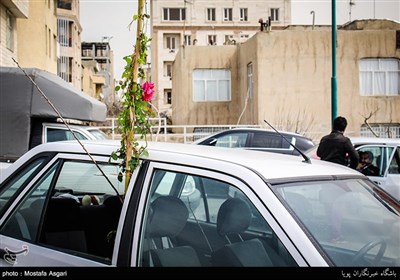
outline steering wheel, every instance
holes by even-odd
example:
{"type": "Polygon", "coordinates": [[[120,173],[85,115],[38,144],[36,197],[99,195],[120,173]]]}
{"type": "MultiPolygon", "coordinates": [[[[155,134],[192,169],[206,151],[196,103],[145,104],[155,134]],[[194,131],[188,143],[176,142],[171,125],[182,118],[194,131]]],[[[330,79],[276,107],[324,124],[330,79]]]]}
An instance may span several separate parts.
{"type": "Polygon", "coordinates": [[[386,249],[387,245],[386,241],[384,239],[380,238],[381,239],[374,240],[368,243],[361,248],[355,255],[352,260],[352,263],[355,265],[359,264],[360,265],[365,265],[359,262],[363,259],[366,261],[364,258],[369,251],[374,248],[378,246],[379,246],[379,249],[371,264],[376,265],[379,263],[383,256],[386,249]]]}

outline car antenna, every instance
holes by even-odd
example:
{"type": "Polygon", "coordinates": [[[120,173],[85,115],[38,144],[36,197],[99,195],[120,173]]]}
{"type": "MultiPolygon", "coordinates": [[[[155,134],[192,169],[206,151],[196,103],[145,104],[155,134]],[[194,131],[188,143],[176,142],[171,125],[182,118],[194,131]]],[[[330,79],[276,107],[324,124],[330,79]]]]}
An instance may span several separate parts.
{"type": "Polygon", "coordinates": [[[283,135],[277,130],[269,123],[265,120],[263,121],[266,123],[277,133],[287,142],[298,152],[301,154],[304,160],[303,162],[305,162],[311,164],[311,161],[309,157],[305,154],[298,148],[293,144],[283,135]]]}
{"type": "Polygon", "coordinates": [[[71,132],[73,136],[81,146],[86,153],[99,170],[117,194],[119,197],[119,194],[117,190],[110,180],[106,175],[102,169],[100,167],[96,161],[85,147],[83,144],[77,137],[60,113],[54,105],[48,98],[36,83],[26,72],[13,57],[12,59],[16,64],[29,79],[37,89],[42,96],[52,108],[60,118],[66,126],[69,131],[71,132]]]}

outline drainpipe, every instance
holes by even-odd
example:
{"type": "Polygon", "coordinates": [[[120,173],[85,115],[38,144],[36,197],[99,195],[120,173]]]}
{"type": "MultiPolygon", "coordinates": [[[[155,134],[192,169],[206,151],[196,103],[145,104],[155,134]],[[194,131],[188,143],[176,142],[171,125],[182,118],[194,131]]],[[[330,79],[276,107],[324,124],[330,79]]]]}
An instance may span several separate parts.
{"type": "Polygon", "coordinates": [[[314,12],[313,10],[309,13],[312,14],[312,18],[313,16],[312,21],[312,30],[314,30],[315,20],[315,10],[314,12]]]}

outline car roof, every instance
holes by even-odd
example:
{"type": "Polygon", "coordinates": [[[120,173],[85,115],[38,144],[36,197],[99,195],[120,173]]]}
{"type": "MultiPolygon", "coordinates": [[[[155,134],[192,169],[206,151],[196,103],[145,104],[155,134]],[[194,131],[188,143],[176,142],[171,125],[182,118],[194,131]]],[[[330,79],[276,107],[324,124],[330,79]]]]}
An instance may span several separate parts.
{"type": "Polygon", "coordinates": [[[368,137],[349,137],[353,145],[370,144],[377,144],[396,145],[400,145],[400,139],[398,138],[388,138],[368,137]]]}
{"type": "MultiPolygon", "coordinates": [[[[208,134],[201,138],[193,142],[193,144],[196,144],[201,142],[209,138],[213,137],[217,135],[226,133],[231,132],[270,132],[279,135],[279,134],[274,131],[275,130],[264,128],[244,127],[235,127],[235,128],[223,130],[214,133],[208,134]]],[[[303,138],[311,141],[312,143],[312,139],[309,138],[297,133],[285,131],[278,131],[285,136],[294,136],[297,138],[303,138]]]]}
{"type": "MultiPolygon", "coordinates": [[[[74,124],[69,124],[67,125],[71,128],[81,129],[90,130],[95,129],[99,129],[99,127],[93,126],[84,125],[74,124]]],[[[63,123],[56,123],[46,122],[42,125],[57,127],[68,129],[66,125],[63,123]]]]}
{"type": "MultiPolygon", "coordinates": [[[[312,160],[312,164],[303,162],[302,157],[266,152],[247,150],[238,150],[234,153],[229,149],[224,148],[199,145],[193,145],[177,143],[157,142],[148,142],[147,148],[150,159],[157,155],[157,160],[167,162],[196,165],[203,161],[224,162],[228,162],[232,164],[244,166],[255,171],[266,179],[277,179],[299,177],[326,176],[341,175],[350,175],[359,176],[360,173],[341,165],[331,163],[324,161],[312,160]]],[[[11,172],[24,162],[31,156],[35,154],[48,151],[78,153],[84,153],[83,148],[75,141],[65,141],[61,142],[54,142],[42,144],[32,149],[25,154],[11,166],[5,170],[11,172]]],[[[120,147],[120,141],[110,140],[98,140],[96,141],[86,140],[82,142],[87,150],[93,155],[101,155],[108,156],[120,147]]]]}

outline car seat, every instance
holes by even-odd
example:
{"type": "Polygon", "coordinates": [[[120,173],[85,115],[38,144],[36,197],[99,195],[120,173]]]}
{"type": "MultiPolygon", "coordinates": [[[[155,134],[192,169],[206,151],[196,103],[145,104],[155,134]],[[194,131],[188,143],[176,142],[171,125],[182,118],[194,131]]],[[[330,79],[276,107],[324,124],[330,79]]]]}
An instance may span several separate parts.
{"type": "Polygon", "coordinates": [[[164,267],[173,266],[202,266],[196,251],[191,246],[175,246],[172,239],[180,233],[186,224],[189,214],[188,210],[184,203],[179,198],[171,196],[163,196],[159,197],[151,203],[151,210],[145,236],[148,240],[150,249],[149,252],[149,266],[160,266],[164,267]]]}
{"type": "Polygon", "coordinates": [[[221,248],[212,253],[212,260],[213,266],[233,266],[237,267],[246,266],[274,266],[261,240],[256,238],[244,241],[240,234],[247,230],[251,222],[252,214],[249,205],[244,200],[237,198],[230,198],[223,203],[218,211],[217,222],[217,228],[218,234],[225,237],[228,243],[221,248]],[[232,242],[227,235],[237,235],[240,241],[236,242],[232,242]]]}

